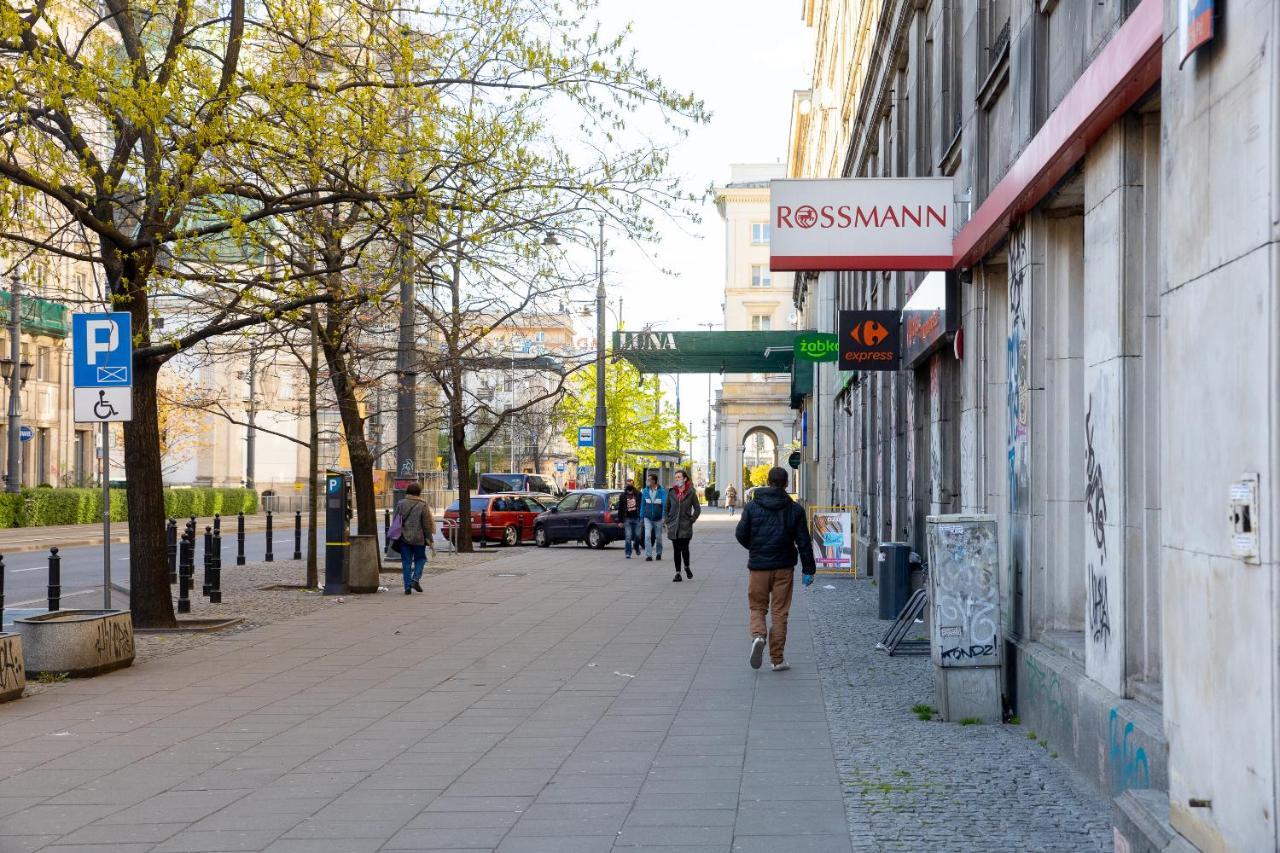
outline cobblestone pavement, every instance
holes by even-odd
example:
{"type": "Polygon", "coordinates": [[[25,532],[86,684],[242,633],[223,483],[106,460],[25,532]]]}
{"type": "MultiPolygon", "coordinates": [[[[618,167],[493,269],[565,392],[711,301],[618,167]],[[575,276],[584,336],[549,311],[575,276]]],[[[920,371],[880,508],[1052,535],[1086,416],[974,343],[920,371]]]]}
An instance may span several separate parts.
{"type": "Polygon", "coordinates": [[[1065,851],[1111,850],[1110,804],[1038,742],[1024,726],[1012,725],[965,726],[918,719],[911,708],[934,703],[933,670],[929,657],[892,657],[873,648],[889,623],[877,620],[877,589],[867,580],[821,577],[808,601],[817,660],[855,850],[945,851],[983,853],[996,850],[1065,851]]]}

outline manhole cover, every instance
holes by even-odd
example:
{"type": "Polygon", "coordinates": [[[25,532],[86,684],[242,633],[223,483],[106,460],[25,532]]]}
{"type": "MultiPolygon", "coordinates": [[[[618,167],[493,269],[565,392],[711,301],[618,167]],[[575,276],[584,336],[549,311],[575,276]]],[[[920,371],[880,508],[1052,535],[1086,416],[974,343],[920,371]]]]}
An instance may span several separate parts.
{"type": "Polygon", "coordinates": [[[498,577],[521,577],[526,576],[527,573],[521,572],[498,572],[500,573],[495,573],[491,576],[498,577]]]}

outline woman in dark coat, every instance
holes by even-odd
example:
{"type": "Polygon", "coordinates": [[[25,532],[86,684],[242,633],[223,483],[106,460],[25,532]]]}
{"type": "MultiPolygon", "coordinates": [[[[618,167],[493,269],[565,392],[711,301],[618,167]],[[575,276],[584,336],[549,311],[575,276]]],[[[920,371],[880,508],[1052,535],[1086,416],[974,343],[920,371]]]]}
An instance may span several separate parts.
{"type": "Polygon", "coordinates": [[[675,561],[675,571],[674,582],[682,582],[681,571],[682,565],[686,576],[691,579],[689,544],[693,534],[693,525],[700,515],[701,507],[700,503],[686,471],[677,470],[674,475],[674,486],[668,490],[664,511],[664,522],[668,537],[672,541],[675,561]]]}

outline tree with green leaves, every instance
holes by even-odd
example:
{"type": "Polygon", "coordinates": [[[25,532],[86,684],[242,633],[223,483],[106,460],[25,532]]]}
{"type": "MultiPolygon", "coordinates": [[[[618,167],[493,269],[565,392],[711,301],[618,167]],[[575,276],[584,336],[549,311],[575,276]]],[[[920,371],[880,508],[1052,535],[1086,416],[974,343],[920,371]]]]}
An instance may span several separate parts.
{"type": "MultiPolygon", "coordinates": [[[[689,440],[688,430],[678,419],[673,407],[664,403],[661,385],[657,378],[646,380],[630,362],[620,358],[607,358],[605,375],[605,408],[608,421],[606,456],[611,480],[630,465],[642,466],[656,461],[650,457],[627,456],[627,450],[673,451],[689,440]]],[[[566,424],[565,436],[575,447],[578,427],[594,423],[596,401],[594,369],[580,371],[570,382],[568,392],[559,404],[560,414],[566,424]]],[[[593,464],[595,448],[579,448],[579,466],[593,464]]]]}

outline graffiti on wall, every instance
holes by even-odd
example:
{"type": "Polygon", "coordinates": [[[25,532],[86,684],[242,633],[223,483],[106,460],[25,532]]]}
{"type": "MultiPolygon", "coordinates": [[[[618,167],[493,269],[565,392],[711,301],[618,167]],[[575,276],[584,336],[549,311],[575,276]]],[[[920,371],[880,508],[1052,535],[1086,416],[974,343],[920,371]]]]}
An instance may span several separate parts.
{"type": "Polygon", "coordinates": [[[934,511],[939,511],[943,499],[942,440],[942,420],[941,369],[942,359],[936,354],[930,361],[930,422],[929,443],[930,465],[930,500],[936,507],[934,511]]]}
{"type": "Polygon", "coordinates": [[[1019,227],[1010,232],[1008,278],[1007,404],[1007,479],[1009,518],[1009,555],[1007,591],[1008,603],[1006,608],[1008,629],[1013,636],[1018,634],[1018,602],[1026,556],[1030,472],[1029,439],[1030,372],[1029,365],[1029,261],[1027,228],[1019,227]]]}
{"type": "Polygon", "coordinates": [[[1033,655],[1027,654],[1024,658],[1025,682],[1023,690],[1028,702],[1041,702],[1047,714],[1057,726],[1064,728],[1068,725],[1070,714],[1057,671],[1041,667],[1033,655]]]}
{"type": "Polygon", "coordinates": [[[1086,458],[1086,478],[1085,505],[1094,542],[1102,558],[1105,562],[1107,553],[1106,536],[1107,505],[1103,473],[1095,452],[1093,406],[1093,397],[1092,392],[1089,396],[1085,420],[1086,458]]]}
{"type": "Polygon", "coordinates": [[[1108,753],[1112,792],[1115,796],[1127,789],[1142,789],[1150,787],[1150,769],[1148,759],[1143,747],[1137,745],[1134,723],[1126,722],[1121,730],[1118,709],[1114,707],[1109,712],[1108,735],[1108,753]]]}
{"type": "Polygon", "coordinates": [[[1111,630],[1106,576],[1100,573],[1095,573],[1094,567],[1091,563],[1088,567],[1089,623],[1092,639],[1096,642],[1101,643],[1105,651],[1109,644],[1111,630]]]}

